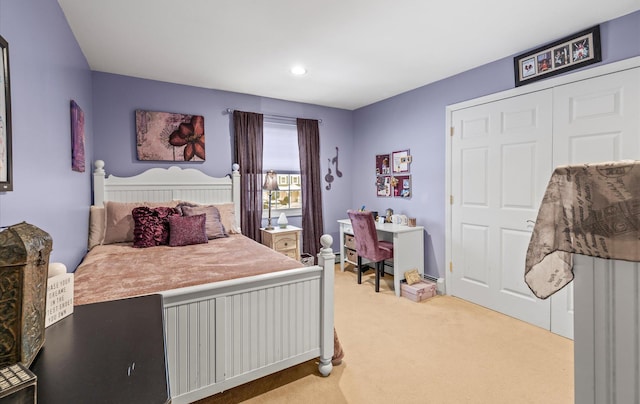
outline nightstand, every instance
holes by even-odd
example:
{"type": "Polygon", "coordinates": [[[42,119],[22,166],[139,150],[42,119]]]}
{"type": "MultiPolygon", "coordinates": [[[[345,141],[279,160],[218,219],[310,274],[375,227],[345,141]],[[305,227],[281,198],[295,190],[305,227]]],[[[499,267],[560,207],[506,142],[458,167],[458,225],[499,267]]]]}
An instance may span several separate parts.
{"type": "Polygon", "coordinates": [[[301,233],[302,229],[294,226],[289,225],[283,229],[276,227],[271,231],[261,227],[262,244],[267,246],[290,257],[300,261],[301,257],[300,246],[301,233]]]}

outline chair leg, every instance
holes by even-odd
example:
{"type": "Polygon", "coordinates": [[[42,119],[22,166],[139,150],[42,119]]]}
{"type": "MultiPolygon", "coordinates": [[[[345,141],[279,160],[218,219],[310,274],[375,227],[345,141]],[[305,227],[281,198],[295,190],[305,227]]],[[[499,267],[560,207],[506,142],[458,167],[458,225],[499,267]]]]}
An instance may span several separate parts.
{"type": "Polygon", "coordinates": [[[379,265],[384,263],[382,262],[381,261],[376,263],[376,270],[375,287],[375,291],[378,292],[379,292],[380,286],[380,279],[381,265],[379,265]]]}
{"type": "Polygon", "coordinates": [[[357,280],[358,284],[361,284],[362,272],[361,268],[362,264],[362,260],[361,256],[358,256],[357,261],[357,280]]]}
{"type": "Polygon", "coordinates": [[[381,261],[381,277],[384,277],[385,273],[385,263],[384,261],[385,260],[381,261]]]}

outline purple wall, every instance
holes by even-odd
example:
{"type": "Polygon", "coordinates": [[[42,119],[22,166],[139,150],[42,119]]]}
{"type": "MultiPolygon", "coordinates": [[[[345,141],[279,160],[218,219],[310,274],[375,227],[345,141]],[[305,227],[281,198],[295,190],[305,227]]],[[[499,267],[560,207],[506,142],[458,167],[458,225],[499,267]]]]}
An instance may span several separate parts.
{"type": "MultiPolygon", "coordinates": [[[[56,0],[0,0],[0,34],[9,42],[12,96],[14,192],[0,193],[0,225],[10,225],[24,220],[49,232],[54,239],[52,260],[64,262],[72,271],[79,262],[86,249],[92,163],[94,159],[105,159],[107,172],[117,175],[131,175],[152,167],[166,164],[136,161],[134,112],[137,108],[163,111],[197,113],[204,115],[207,138],[207,162],[182,164],[194,166],[211,175],[220,176],[230,172],[231,158],[230,118],[225,112],[227,108],[281,115],[321,119],[321,156],[323,177],[327,171],[329,158],[335,156],[335,146],[340,148],[340,168],[344,176],[335,180],[331,190],[326,190],[324,182],[317,187],[323,196],[325,231],[333,235],[337,246],[337,219],[344,218],[347,208],[364,206],[381,212],[389,206],[397,212],[417,217],[418,223],[427,227],[425,251],[428,272],[442,275],[444,271],[444,241],[445,106],[513,87],[512,57],[506,58],[352,112],[343,110],[214,90],[184,86],[90,71],[56,0]],[[374,190],[373,158],[376,154],[409,148],[414,158],[411,168],[414,196],[409,200],[376,198],[374,190]],[[72,98],[84,109],[86,122],[86,173],[71,171],[69,103],[72,98]]],[[[604,64],[640,54],[640,11],[601,25],[604,64]]]]}
{"type": "Polygon", "coordinates": [[[90,164],[93,146],[91,72],[56,0],[0,0],[0,34],[9,42],[10,79],[12,107],[14,191],[0,194],[0,225],[5,226],[25,221],[41,228],[53,237],[53,250],[51,260],[65,263],[72,271],[86,252],[88,221],[88,207],[90,199],[90,165],[84,173],[71,171],[70,100],[75,100],[85,112],[86,160],[90,164]]]}
{"type": "MultiPolygon", "coordinates": [[[[445,142],[447,137],[445,127],[445,109],[448,105],[509,89],[514,88],[513,57],[509,57],[354,111],[354,141],[359,151],[353,158],[354,177],[366,180],[353,182],[351,206],[365,205],[372,210],[383,211],[390,206],[395,212],[418,218],[417,223],[425,226],[425,271],[434,275],[445,276],[445,185],[445,142]],[[375,196],[373,184],[375,180],[374,155],[410,148],[413,159],[411,167],[413,196],[409,201],[398,198],[380,198],[375,196]]],[[[640,11],[629,15],[601,24],[601,38],[604,64],[640,55],[640,11]]]]}
{"type": "MultiPolygon", "coordinates": [[[[120,177],[139,173],[151,167],[176,165],[171,162],[160,162],[138,161],[136,155],[134,110],[139,109],[204,115],[206,144],[206,161],[197,163],[177,163],[185,167],[195,167],[210,175],[223,176],[231,171],[232,159],[232,116],[226,113],[227,108],[276,115],[320,119],[321,157],[323,173],[327,170],[328,158],[335,156],[335,147],[339,147],[341,155],[340,169],[347,174],[334,182],[331,190],[326,190],[323,184],[318,185],[318,191],[323,193],[325,232],[332,233],[337,243],[337,220],[345,217],[350,198],[351,166],[348,156],[353,154],[351,137],[353,130],[351,111],[228,92],[167,83],[104,73],[93,72],[93,92],[95,147],[94,158],[104,160],[106,172],[120,177]]],[[[300,226],[300,218],[292,217],[289,224],[300,226]]]]}

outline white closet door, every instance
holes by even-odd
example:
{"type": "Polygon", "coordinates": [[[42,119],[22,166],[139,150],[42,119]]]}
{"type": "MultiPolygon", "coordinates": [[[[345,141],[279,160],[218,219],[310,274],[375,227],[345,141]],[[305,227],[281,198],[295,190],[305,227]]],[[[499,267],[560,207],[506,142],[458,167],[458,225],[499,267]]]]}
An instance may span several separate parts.
{"type": "MultiPolygon", "coordinates": [[[[636,160],[640,159],[640,68],[636,68],[560,86],[554,88],[553,99],[553,166],[573,164],[602,162],[629,159],[636,160]]],[[[573,339],[573,283],[551,296],[551,331],[573,339]]]]}
{"type": "Polygon", "coordinates": [[[451,170],[453,202],[451,235],[452,251],[452,273],[451,294],[548,329],[550,325],[550,311],[549,300],[540,300],[533,295],[524,281],[524,265],[526,252],[539,205],[552,170],[551,156],[552,134],[552,90],[537,92],[454,111],[451,120],[454,129],[452,143],[451,170]]]}

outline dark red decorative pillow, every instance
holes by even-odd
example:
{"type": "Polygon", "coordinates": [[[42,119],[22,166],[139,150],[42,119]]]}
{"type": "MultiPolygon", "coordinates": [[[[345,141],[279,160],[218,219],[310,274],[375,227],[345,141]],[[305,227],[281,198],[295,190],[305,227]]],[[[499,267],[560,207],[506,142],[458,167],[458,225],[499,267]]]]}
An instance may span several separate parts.
{"type": "Polygon", "coordinates": [[[206,214],[198,214],[200,215],[186,216],[172,216],[168,218],[170,228],[169,245],[173,247],[178,246],[182,246],[196,244],[208,243],[208,239],[206,231],[206,214]]]}
{"type": "Polygon", "coordinates": [[[168,218],[180,215],[180,211],[176,208],[164,207],[151,208],[142,206],[144,207],[137,207],[132,210],[132,215],[134,222],[134,232],[133,247],[143,248],[161,245],[167,245],[169,240],[169,227],[168,218]]]}

